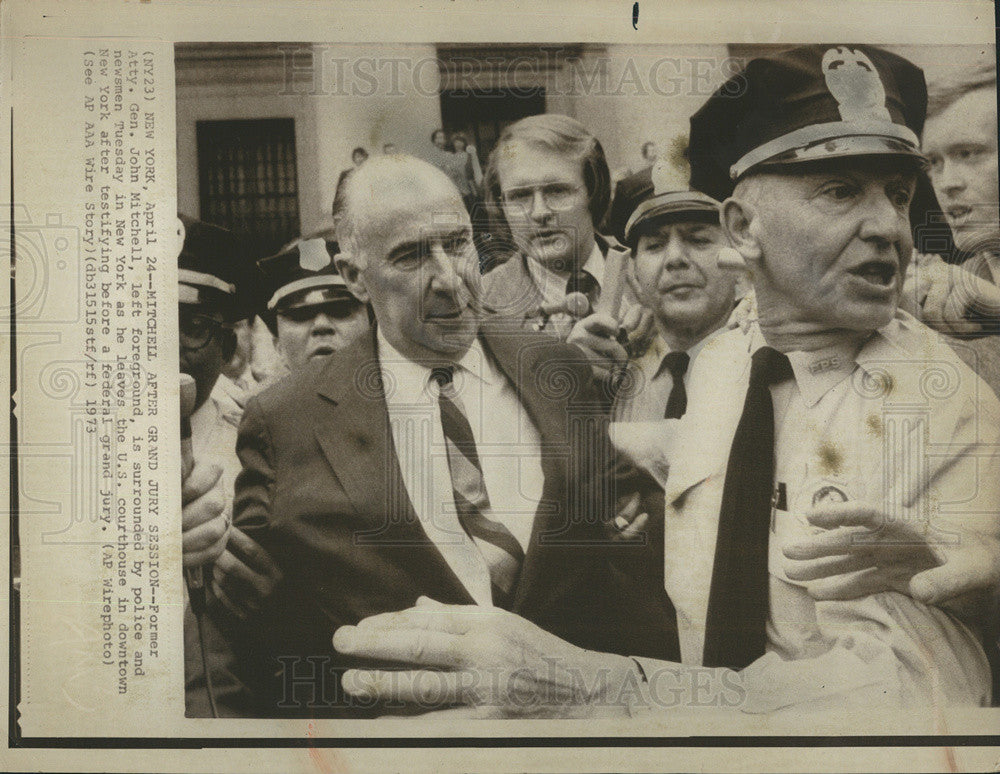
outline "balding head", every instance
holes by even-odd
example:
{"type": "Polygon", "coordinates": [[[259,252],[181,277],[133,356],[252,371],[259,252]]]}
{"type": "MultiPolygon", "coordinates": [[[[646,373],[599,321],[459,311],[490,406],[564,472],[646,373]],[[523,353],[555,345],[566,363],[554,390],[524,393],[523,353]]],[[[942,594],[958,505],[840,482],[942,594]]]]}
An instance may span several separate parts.
{"type": "Polygon", "coordinates": [[[395,154],[371,159],[348,179],[338,227],[340,249],[361,267],[370,257],[371,237],[384,233],[388,224],[396,219],[400,212],[435,208],[443,219],[468,219],[461,195],[447,175],[433,165],[411,156],[395,154]]]}
{"type": "Polygon", "coordinates": [[[478,329],[477,315],[471,304],[470,280],[478,275],[478,261],[472,239],[471,223],[458,190],[444,173],[424,162],[408,156],[385,156],[370,160],[350,178],[338,230],[342,252],[336,263],[352,294],[371,305],[380,332],[399,353],[413,361],[457,361],[466,352],[478,329]]]}

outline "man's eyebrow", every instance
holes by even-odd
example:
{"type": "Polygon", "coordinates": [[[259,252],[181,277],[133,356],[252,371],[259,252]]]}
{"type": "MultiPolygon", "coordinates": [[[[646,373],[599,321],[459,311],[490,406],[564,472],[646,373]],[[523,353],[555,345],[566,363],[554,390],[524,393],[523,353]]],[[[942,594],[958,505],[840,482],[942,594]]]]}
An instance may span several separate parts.
{"type": "Polygon", "coordinates": [[[452,231],[446,233],[441,236],[441,240],[451,239],[468,236],[472,228],[462,225],[452,231]]]}
{"type": "MultiPolygon", "coordinates": [[[[389,250],[387,255],[389,259],[415,251],[423,250],[429,239],[428,237],[404,241],[394,246],[389,250]]],[[[458,228],[440,235],[440,240],[447,240],[462,237],[468,237],[471,233],[471,227],[467,226],[459,226],[458,228]]]]}
{"type": "Polygon", "coordinates": [[[388,252],[387,257],[391,259],[400,255],[407,254],[416,250],[421,250],[423,245],[424,240],[418,239],[416,240],[408,240],[400,243],[392,247],[388,252]]]}

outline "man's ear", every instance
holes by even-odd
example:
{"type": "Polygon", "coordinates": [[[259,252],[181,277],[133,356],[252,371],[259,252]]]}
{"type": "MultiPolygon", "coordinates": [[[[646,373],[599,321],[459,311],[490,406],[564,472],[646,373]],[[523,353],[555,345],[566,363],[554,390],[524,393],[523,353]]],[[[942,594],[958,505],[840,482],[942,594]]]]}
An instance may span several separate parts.
{"type": "Polygon", "coordinates": [[[360,301],[366,304],[370,302],[370,298],[362,276],[361,271],[354,257],[344,253],[341,253],[334,257],[334,262],[337,268],[345,282],[349,291],[360,301]]]}
{"type": "Polygon", "coordinates": [[[733,196],[723,202],[720,217],[720,222],[732,245],[740,254],[749,267],[759,263],[762,253],[759,237],[761,226],[757,209],[744,198],[733,196]]]}

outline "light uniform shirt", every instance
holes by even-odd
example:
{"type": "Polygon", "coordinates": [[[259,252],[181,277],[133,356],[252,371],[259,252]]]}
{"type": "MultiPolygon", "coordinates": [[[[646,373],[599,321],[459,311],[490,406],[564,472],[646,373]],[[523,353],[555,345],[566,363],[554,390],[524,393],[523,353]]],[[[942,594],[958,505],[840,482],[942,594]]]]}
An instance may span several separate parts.
{"type": "Polygon", "coordinates": [[[227,509],[231,515],[235,480],[241,469],[241,464],[236,453],[236,444],[239,424],[242,418],[242,408],[231,397],[232,383],[224,376],[220,375],[208,400],[191,415],[192,449],[196,462],[215,464],[222,468],[222,483],[225,493],[227,509]]]}
{"type": "MultiPolygon", "coordinates": [[[[478,604],[493,604],[489,570],[484,557],[458,521],[440,417],[437,385],[430,380],[431,369],[404,357],[389,344],[379,330],[377,336],[379,361],[386,387],[386,400],[394,444],[406,489],[423,529],[478,604]]],[[[491,509],[489,518],[503,523],[526,551],[529,544],[535,516],[542,494],[544,481],[539,433],[503,373],[494,365],[477,339],[457,366],[453,382],[474,437],[491,509]]]]}
{"type": "MultiPolygon", "coordinates": [[[[671,350],[665,340],[657,333],[646,352],[628,363],[631,374],[624,387],[617,393],[612,413],[613,421],[625,423],[632,422],[651,422],[663,419],[667,404],[674,385],[673,377],[663,364],[663,359],[671,350]]],[[[690,362],[683,378],[686,391],[696,357],[709,342],[726,330],[720,327],[706,336],[687,350],[690,362]]]]}
{"type": "MultiPolygon", "coordinates": [[[[815,531],[802,515],[820,502],[853,501],[867,503],[897,518],[928,520],[947,540],[949,525],[962,525],[994,535],[1000,528],[1000,405],[988,388],[953,353],[939,337],[902,310],[891,324],[871,337],[857,353],[845,348],[788,354],[796,379],[772,387],[776,434],[776,486],[783,491],[784,509],[773,508],[770,544],[770,606],[767,653],[736,676],[744,690],[740,708],[750,712],[821,706],[835,696],[835,706],[938,701],[978,705],[989,701],[990,670],[976,636],[945,610],[920,603],[901,593],[883,592],[850,601],[814,602],[802,584],[786,578],[782,544],[815,531]]],[[[688,413],[677,422],[666,485],[665,586],[677,610],[683,664],[700,666],[725,467],[746,391],[751,354],[766,343],[754,324],[747,332],[729,331],[700,356],[691,374],[688,413]]],[[[678,666],[638,658],[647,673],[678,666]]]]}

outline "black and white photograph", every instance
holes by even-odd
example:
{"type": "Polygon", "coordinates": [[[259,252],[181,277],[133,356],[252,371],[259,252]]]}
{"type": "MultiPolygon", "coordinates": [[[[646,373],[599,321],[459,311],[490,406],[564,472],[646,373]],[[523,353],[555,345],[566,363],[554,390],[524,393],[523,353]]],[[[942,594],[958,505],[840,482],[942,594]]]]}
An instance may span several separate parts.
{"type": "Polygon", "coordinates": [[[10,481],[0,573],[7,574],[6,770],[315,771],[982,771],[1000,766],[1000,224],[996,7],[987,0],[678,0],[668,4],[637,0],[377,0],[7,0],[0,5],[0,127],[4,233],[0,388],[10,392],[0,462],[10,481]]]}
{"type": "Polygon", "coordinates": [[[432,713],[461,718],[625,717],[702,706],[746,715],[954,705],[988,708],[997,696],[997,568],[1000,561],[1000,330],[995,53],[975,47],[893,46],[848,42],[799,45],[476,45],[176,44],[180,367],[192,390],[184,484],[183,545],[190,603],[185,618],[186,705],[188,716],[365,718],[432,713]]]}

